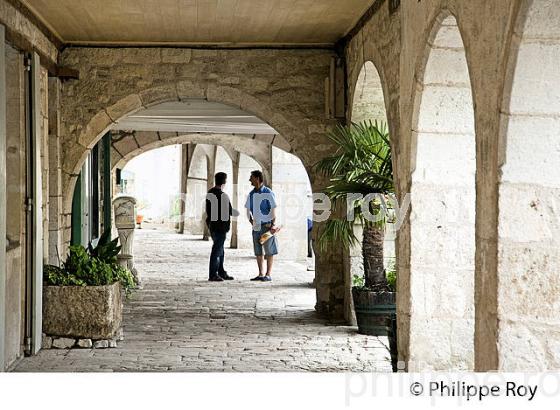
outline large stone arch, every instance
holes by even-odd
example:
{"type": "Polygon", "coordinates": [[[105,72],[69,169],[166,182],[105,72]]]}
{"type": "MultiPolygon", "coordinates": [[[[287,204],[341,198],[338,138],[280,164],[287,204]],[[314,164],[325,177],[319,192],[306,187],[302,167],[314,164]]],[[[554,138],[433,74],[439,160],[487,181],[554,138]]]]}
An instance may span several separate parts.
{"type": "Polygon", "coordinates": [[[271,60],[270,54],[262,55],[263,67],[249,63],[261,55],[257,52],[227,53],[240,54],[239,61],[248,60],[246,65],[240,64],[229,72],[217,73],[214,65],[217,52],[180,49],[169,53],[177,55],[172,59],[163,58],[164,51],[157,49],[103,49],[69,48],[63,54],[62,58],[68,66],[90,74],[92,78],[71,82],[63,88],[62,122],[63,126],[63,185],[67,187],[63,201],[64,214],[68,215],[71,209],[71,193],[81,165],[94,145],[118,120],[145,108],[161,103],[196,98],[233,106],[256,116],[274,128],[291,145],[291,151],[302,160],[313,182],[312,166],[321,154],[330,150],[331,146],[324,136],[325,130],[337,122],[324,118],[324,78],[328,75],[330,64],[330,53],[313,51],[300,53],[299,63],[288,69],[283,66],[277,70],[265,69],[266,63],[276,67],[279,59],[295,58],[288,53],[277,52],[271,60]],[[107,70],[105,59],[123,62],[122,66],[107,70]],[[186,72],[181,75],[172,75],[180,69],[186,72]],[[147,71],[153,78],[142,77],[147,71]],[[154,61],[151,65],[146,59],[154,61]]]}
{"type": "MultiPolygon", "coordinates": [[[[159,94],[159,99],[149,99],[145,101],[137,94],[131,95],[95,115],[85,127],[84,131],[80,133],[77,139],[78,143],[68,147],[68,141],[64,141],[65,149],[63,154],[64,176],[67,180],[65,186],[71,187],[64,200],[64,211],[70,211],[74,184],[82,165],[91,149],[112,127],[117,121],[144,108],[161,103],[182,100],[177,97],[173,98],[171,90],[167,90],[164,96],[159,94]]],[[[256,111],[262,112],[263,103],[247,95],[240,96],[240,91],[233,92],[230,96],[231,89],[223,90],[220,96],[224,99],[208,99],[208,101],[222,103],[235,106],[263,119],[256,111]],[[231,103],[237,99],[251,102],[238,105],[231,103]],[[245,106],[254,107],[255,111],[246,108],[245,106]]],[[[272,122],[265,121],[276,130],[285,130],[284,135],[288,134],[294,138],[306,138],[298,131],[293,131],[290,123],[281,115],[271,115],[272,122]]],[[[302,160],[309,170],[314,162],[302,160]]],[[[148,90],[148,95],[152,97],[156,90],[148,90]]],[[[297,155],[297,149],[292,149],[293,154],[297,155]]],[[[290,139],[287,139],[291,146],[290,139]]]]}
{"type": "MultiPolygon", "coordinates": [[[[195,98],[230,105],[252,114],[271,126],[289,142],[292,153],[301,159],[308,173],[314,192],[321,192],[327,181],[315,174],[312,168],[318,159],[333,151],[333,146],[325,136],[325,132],[339,121],[325,116],[325,79],[329,77],[331,62],[334,52],[325,50],[206,50],[147,48],[107,48],[69,47],[61,53],[60,64],[80,71],[81,79],[64,82],[61,98],[62,168],[64,221],[63,243],[69,245],[72,193],[80,167],[91,148],[112,126],[115,121],[139,110],[156,104],[195,98]]],[[[316,255],[316,270],[317,310],[333,318],[342,318],[344,305],[342,267],[337,248],[316,255]]]]}
{"type": "Polygon", "coordinates": [[[179,144],[186,144],[190,143],[223,146],[230,155],[235,151],[240,152],[253,158],[256,162],[260,164],[266,177],[270,180],[270,171],[271,167],[269,150],[271,145],[277,146],[275,142],[278,136],[266,135],[260,136],[245,134],[215,134],[193,133],[185,134],[157,132],[143,132],[139,133],[130,133],[124,134],[123,139],[113,144],[113,148],[111,162],[111,169],[122,168],[133,158],[145,152],[165,146],[179,144]],[[136,135],[142,135],[141,139],[136,135]]]}

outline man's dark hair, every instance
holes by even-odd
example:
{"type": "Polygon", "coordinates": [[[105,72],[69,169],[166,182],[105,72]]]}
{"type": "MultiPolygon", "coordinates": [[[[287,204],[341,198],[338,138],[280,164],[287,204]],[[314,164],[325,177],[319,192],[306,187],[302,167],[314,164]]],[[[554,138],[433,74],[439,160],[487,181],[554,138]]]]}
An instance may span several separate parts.
{"type": "Polygon", "coordinates": [[[251,172],[251,176],[253,176],[259,179],[259,183],[260,182],[262,183],[264,180],[262,172],[259,170],[255,170],[251,172]]]}
{"type": "Polygon", "coordinates": [[[227,175],[227,174],[223,172],[219,172],[215,174],[215,185],[218,186],[222,185],[226,183],[227,175]]]}

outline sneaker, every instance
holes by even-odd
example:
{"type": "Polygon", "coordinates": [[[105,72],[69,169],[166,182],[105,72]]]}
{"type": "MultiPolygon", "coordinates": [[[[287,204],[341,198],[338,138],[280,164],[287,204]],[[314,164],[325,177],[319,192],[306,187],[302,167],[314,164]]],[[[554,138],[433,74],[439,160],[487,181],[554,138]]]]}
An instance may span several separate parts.
{"type": "Polygon", "coordinates": [[[209,278],[208,281],[214,281],[218,282],[223,281],[225,280],[219,276],[213,276],[209,278]]]}
{"type": "Polygon", "coordinates": [[[227,272],[223,271],[225,272],[219,274],[219,278],[220,277],[224,280],[234,280],[234,277],[228,275],[227,272]]]}
{"type": "Polygon", "coordinates": [[[265,282],[268,281],[272,281],[272,280],[271,276],[267,275],[265,276],[263,276],[261,280],[261,281],[265,282]]]}
{"type": "Polygon", "coordinates": [[[252,281],[262,281],[264,277],[263,275],[259,275],[255,277],[250,279],[252,281]]]}

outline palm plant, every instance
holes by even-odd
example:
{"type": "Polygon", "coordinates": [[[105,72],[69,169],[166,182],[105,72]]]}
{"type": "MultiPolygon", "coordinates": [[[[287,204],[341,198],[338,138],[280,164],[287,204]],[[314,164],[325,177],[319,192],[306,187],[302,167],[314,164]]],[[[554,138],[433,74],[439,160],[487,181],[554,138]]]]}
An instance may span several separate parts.
{"type": "Polygon", "coordinates": [[[383,264],[383,249],[385,225],[389,216],[387,199],[394,197],[394,190],[390,138],[385,123],[368,121],[347,126],[338,125],[328,136],[338,147],[337,151],[331,156],[325,158],[315,164],[315,168],[330,179],[330,185],[324,190],[335,206],[342,201],[346,201],[347,211],[347,218],[329,218],[318,242],[319,246],[324,249],[328,242],[342,243],[346,248],[359,242],[352,229],[355,221],[348,217],[353,210],[354,219],[363,224],[363,236],[362,249],[364,268],[365,288],[375,291],[389,290],[383,264]],[[357,198],[354,194],[361,194],[362,198],[357,198]]]}

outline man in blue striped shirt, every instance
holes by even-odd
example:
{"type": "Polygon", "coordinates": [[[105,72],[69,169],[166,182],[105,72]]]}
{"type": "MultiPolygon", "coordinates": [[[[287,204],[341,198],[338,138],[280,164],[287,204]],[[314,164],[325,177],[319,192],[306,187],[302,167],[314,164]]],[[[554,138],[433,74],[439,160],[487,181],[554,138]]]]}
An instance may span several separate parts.
{"type": "Polygon", "coordinates": [[[254,188],[248,196],[245,206],[248,218],[253,227],[252,236],[255,254],[259,271],[259,275],[251,279],[253,281],[272,281],[271,277],[273,262],[273,256],[278,254],[277,236],[273,236],[261,245],[259,240],[264,233],[269,232],[273,233],[278,229],[275,225],[276,214],[275,210],[277,206],[274,194],[271,189],[264,185],[263,176],[262,171],[256,170],[251,172],[250,180],[251,184],[254,188]],[[266,272],[263,270],[264,258],[266,258],[267,262],[266,272]]]}

